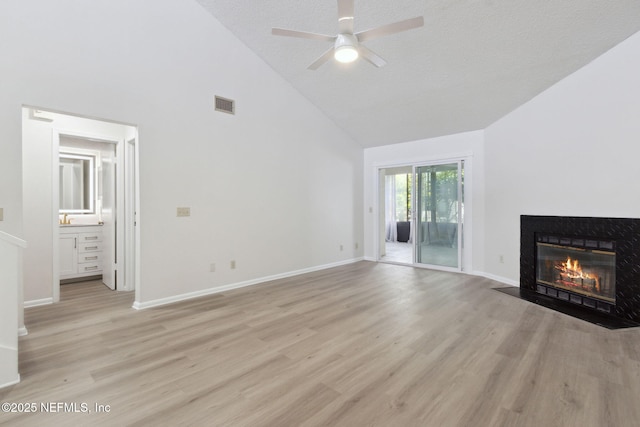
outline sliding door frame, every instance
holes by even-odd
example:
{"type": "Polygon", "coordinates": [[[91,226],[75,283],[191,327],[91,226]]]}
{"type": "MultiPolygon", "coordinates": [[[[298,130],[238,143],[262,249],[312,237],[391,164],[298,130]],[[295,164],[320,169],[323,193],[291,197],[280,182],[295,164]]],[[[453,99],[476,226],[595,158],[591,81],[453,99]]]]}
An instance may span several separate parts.
{"type": "MultiPolygon", "coordinates": [[[[470,152],[461,153],[389,163],[378,162],[373,164],[373,211],[373,241],[374,257],[377,262],[393,263],[380,258],[380,239],[384,237],[381,233],[381,213],[384,208],[384,197],[380,195],[384,188],[384,182],[380,180],[381,170],[386,169],[404,167],[413,167],[415,181],[415,172],[417,167],[460,162],[464,162],[464,192],[460,187],[460,179],[458,185],[464,207],[464,214],[461,225],[462,232],[458,232],[458,243],[460,250],[460,256],[459,268],[453,268],[449,267],[418,263],[416,257],[416,245],[414,241],[412,259],[411,263],[403,264],[416,267],[447,271],[472,273],[473,269],[472,248],[472,221],[473,217],[472,194],[473,182],[472,178],[473,164],[472,159],[474,155],[470,152]]],[[[412,199],[412,227],[415,227],[415,217],[416,211],[415,200],[415,183],[414,181],[412,199]]]]}
{"type": "Polygon", "coordinates": [[[414,238],[413,247],[413,265],[425,267],[425,268],[440,269],[448,271],[461,272],[463,268],[464,250],[463,240],[464,226],[463,207],[465,203],[464,199],[463,184],[464,177],[463,172],[465,159],[459,159],[454,161],[439,161],[413,165],[412,207],[412,216],[411,226],[414,230],[413,234],[414,238]],[[423,223],[418,221],[419,211],[420,207],[416,205],[422,201],[418,194],[420,190],[419,185],[422,181],[418,176],[420,168],[434,166],[453,165],[455,164],[457,168],[457,181],[456,186],[457,196],[457,209],[456,216],[457,220],[456,227],[457,267],[453,267],[436,264],[432,264],[421,262],[421,259],[419,246],[422,235],[421,228],[423,223]]]}

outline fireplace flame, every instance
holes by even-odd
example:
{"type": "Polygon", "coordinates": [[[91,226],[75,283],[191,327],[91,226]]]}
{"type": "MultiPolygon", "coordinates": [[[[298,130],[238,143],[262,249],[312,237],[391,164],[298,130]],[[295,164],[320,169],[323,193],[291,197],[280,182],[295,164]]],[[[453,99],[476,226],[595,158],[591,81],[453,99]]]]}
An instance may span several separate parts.
{"type": "Polygon", "coordinates": [[[589,287],[599,292],[600,290],[600,280],[599,276],[584,271],[578,260],[572,260],[569,256],[565,262],[559,262],[555,267],[560,273],[560,282],[566,285],[571,286],[589,287]]]}
{"type": "Polygon", "coordinates": [[[569,256],[566,262],[562,263],[561,271],[562,271],[572,278],[583,278],[594,279],[598,278],[595,275],[584,272],[578,260],[572,260],[569,256]]]}

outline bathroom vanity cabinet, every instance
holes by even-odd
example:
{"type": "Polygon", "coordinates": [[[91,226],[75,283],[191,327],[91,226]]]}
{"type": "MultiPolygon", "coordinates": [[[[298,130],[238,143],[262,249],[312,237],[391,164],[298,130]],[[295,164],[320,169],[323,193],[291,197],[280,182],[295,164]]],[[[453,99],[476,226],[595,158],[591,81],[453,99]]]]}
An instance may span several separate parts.
{"type": "Polygon", "coordinates": [[[94,225],[89,226],[79,225],[65,225],[60,227],[60,240],[59,244],[60,262],[60,279],[62,280],[94,276],[102,274],[103,241],[103,235],[102,226],[94,225]]]}

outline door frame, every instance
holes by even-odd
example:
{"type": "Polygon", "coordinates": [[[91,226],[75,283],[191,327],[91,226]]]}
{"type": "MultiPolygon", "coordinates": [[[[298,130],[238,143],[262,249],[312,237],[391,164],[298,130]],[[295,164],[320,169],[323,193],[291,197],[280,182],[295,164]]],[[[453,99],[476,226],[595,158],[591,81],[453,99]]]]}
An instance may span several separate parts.
{"type": "MultiPolygon", "coordinates": [[[[380,162],[373,163],[373,213],[374,211],[373,226],[374,231],[373,242],[374,255],[376,262],[392,263],[380,259],[380,213],[384,206],[384,200],[380,200],[381,183],[380,174],[381,169],[405,167],[412,167],[415,176],[415,167],[452,163],[464,161],[464,190],[463,194],[464,212],[462,231],[458,236],[461,249],[461,258],[460,269],[442,266],[422,264],[416,262],[415,253],[415,241],[413,247],[412,262],[404,265],[438,270],[469,273],[473,271],[472,246],[472,230],[473,208],[472,204],[473,186],[473,152],[464,152],[440,156],[426,157],[390,163],[380,162]]],[[[412,211],[415,211],[414,201],[416,196],[412,193],[412,211]]],[[[415,219],[415,214],[412,214],[412,227],[415,219]]]]}
{"type": "MultiPolygon", "coordinates": [[[[123,126],[129,126],[135,129],[135,134],[128,140],[111,135],[107,135],[73,129],[54,127],[52,131],[51,145],[52,149],[52,218],[53,223],[52,272],[52,303],[60,302],[59,235],[59,162],[60,136],[68,136],[92,140],[103,143],[116,144],[116,166],[119,162],[123,166],[116,171],[116,216],[115,221],[125,225],[123,232],[115,231],[114,246],[118,254],[124,254],[115,261],[122,260],[124,265],[116,269],[116,284],[121,284],[115,288],[122,291],[138,290],[139,268],[137,264],[139,257],[139,235],[136,226],[133,230],[128,227],[125,212],[125,202],[128,188],[138,189],[138,144],[137,127],[123,124],[123,126]],[[133,160],[134,164],[126,167],[126,154],[128,145],[133,140],[135,156],[133,160]],[[133,283],[126,281],[126,273],[129,269],[133,270],[133,283]],[[134,179],[126,189],[124,180],[128,177],[134,179]],[[133,252],[125,251],[125,247],[133,247],[133,252]],[[132,174],[126,174],[127,170],[131,170],[132,174]]],[[[135,191],[133,203],[139,206],[139,191],[135,191]]],[[[70,114],[59,113],[74,117],[81,117],[70,114]]]]}
{"type": "Polygon", "coordinates": [[[138,130],[136,126],[132,135],[126,136],[124,142],[124,185],[123,189],[124,205],[124,220],[125,228],[124,232],[125,238],[123,245],[126,257],[125,262],[124,286],[123,290],[136,292],[135,300],[138,301],[138,286],[140,275],[138,260],[140,259],[139,246],[140,237],[138,224],[139,202],[139,185],[138,162],[139,157],[138,148],[138,130]]]}

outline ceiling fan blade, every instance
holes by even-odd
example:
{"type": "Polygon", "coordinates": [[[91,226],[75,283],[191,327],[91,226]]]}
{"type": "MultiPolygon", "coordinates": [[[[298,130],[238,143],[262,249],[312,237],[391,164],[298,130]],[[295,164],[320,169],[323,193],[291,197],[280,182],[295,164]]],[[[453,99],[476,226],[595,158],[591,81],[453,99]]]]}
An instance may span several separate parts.
{"type": "Polygon", "coordinates": [[[330,36],[321,34],[292,30],[277,28],[272,28],[272,34],[274,35],[292,37],[308,39],[312,39],[325,41],[334,42],[336,38],[335,36],[330,36]]]}
{"type": "Polygon", "coordinates": [[[334,52],[334,48],[333,47],[328,50],[315,61],[310,65],[307,68],[310,70],[315,70],[319,68],[319,67],[330,60],[333,56],[334,52]]]}
{"type": "Polygon", "coordinates": [[[353,34],[354,26],[354,0],[338,0],[338,11],[339,33],[342,34],[353,34]]]}
{"type": "Polygon", "coordinates": [[[363,45],[359,45],[359,52],[361,56],[376,67],[380,68],[386,65],[387,63],[385,60],[363,45]]]}
{"type": "Polygon", "coordinates": [[[424,25],[424,17],[416,17],[413,18],[386,25],[371,29],[355,34],[357,37],[359,42],[363,42],[384,36],[389,35],[408,30],[421,27],[424,25]]]}

